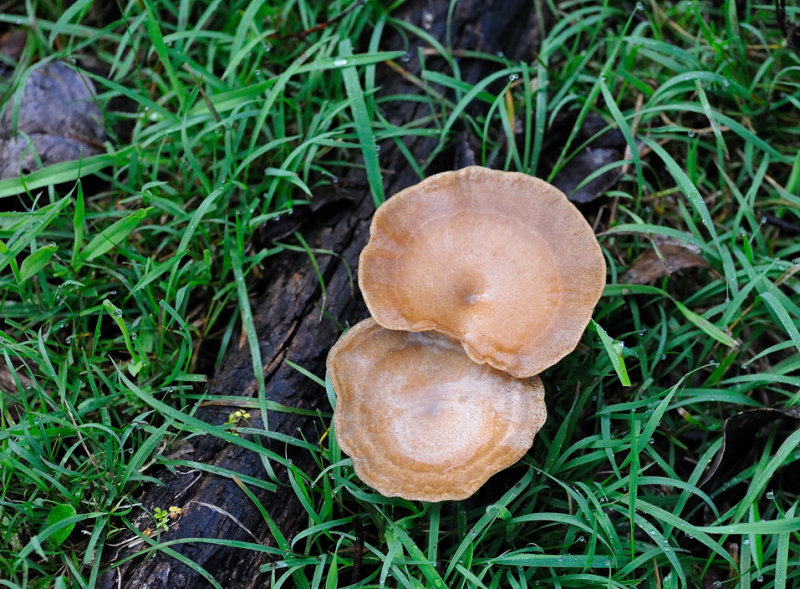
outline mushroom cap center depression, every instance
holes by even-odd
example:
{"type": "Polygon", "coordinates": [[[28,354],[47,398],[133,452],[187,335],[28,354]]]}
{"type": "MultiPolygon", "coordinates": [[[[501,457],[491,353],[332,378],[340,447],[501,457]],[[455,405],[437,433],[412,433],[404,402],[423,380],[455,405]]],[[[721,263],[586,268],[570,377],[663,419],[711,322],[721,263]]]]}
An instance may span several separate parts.
{"type": "Polygon", "coordinates": [[[440,217],[428,220],[414,238],[417,242],[409,254],[398,260],[398,274],[407,282],[398,293],[401,307],[407,309],[409,321],[433,324],[425,328],[443,329],[473,345],[477,335],[497,333],[491,344],[497,349],[518,350],[532,334],[545,330],[560,302],[561,283],[556,262],[546,241],[519,222],[506,219],[497,214],[488,213],[478,216],[462,213],[453,218],[440,217]],[[522,306],[527,312],[518,312],[522,306]]]}

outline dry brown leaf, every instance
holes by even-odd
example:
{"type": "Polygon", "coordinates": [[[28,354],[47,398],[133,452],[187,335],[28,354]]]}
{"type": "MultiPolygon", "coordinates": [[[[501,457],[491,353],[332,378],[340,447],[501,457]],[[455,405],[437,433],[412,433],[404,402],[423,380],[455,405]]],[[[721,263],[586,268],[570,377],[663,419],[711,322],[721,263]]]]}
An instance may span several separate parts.
{"type": "Polygon", "coordinates": [[[0,53],[7,57],[13,61],[19,61],[27,41],[27,32],[20,29],[5,32],[0,38],[0,53]]]}
{"type": "Polygon", "coordinates": [[[705,260],[689,246],[682,244],[669,243],[660,245],[640,256],[622,276],[621,281],[630,284],[644,284],[681,269],[700,266],[705,267],[709,266],[705,260]]]}
{"type": "Polygon", "coordinates": [[[0,178],[14,177],[32,172],[39,168],[39,161],[45,166],[60,162],[74,160],[103,152],[103,143],[106,138],[102,113],[95,102],[95,89],[90,79],[60,62],[54,61],[37,66],[27,79],[19,109],[15,112],[13,99],[7,103],[0,120],[0,178]]]}

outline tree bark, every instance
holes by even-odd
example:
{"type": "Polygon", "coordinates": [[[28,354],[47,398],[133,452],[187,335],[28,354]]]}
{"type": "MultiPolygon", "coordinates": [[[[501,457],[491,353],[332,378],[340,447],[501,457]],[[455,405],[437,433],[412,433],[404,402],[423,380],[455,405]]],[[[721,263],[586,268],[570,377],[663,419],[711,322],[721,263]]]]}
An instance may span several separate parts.
{"type": "MultiPolygon", "coordinates": [[[[317,375],[324,374],[326,353],[341,333],[335,322],[321,316],[321,310],[343,324],[357,322],[368,315],[355,285],[351,284],[345,264],[355,273],[359,254],[367,240],[374,207],[362,168],[353,167],[327,194],[314,195],[317,210],[296,222],[292,217],[262,229],[256,239],[266,241],[297,228],[311,247],[334,251],[342,256],[316,256],[327,291],[324,298],[316,273],[307,256],[288,252],[274,258],[262,288],[252,298],[268,399],[285,406],[310,410],[331,411],[325,394],[320,387],[285,362],[290,361],[317,375]]],[[[148,510],[174,505],[183,508],[183,514],[160,538],[160,543],[189,538],[238,540],[274,546],[274,539],[255,505],[231,479],[181,467],[175,473],[162,468],[157,474],[163,485],[147,485],[137,499],[148,510]]],[[[455,55],[465,49],[505,55],[512,61],[531,61],[538,28],[535,3],[521,0],[467,0],[457,3],[447,35],[449,1],[411,0],[392,16],[419,27],[443,43],[450,43],[455,55]]],[[[129,558],[147,546],[132,533],[126,538],[113,538],[116,549],[106,548],[104,559],[109,568],[101,577],[98,587],[174,588],[210,586],[198,572],[161,550],[129,558]]],[[[202,566],[224,587],[265,587],[269,578],[258,569],[271,559],[267,554],[199,541],[170,545],[170,549],[202,566]]],[[[245,476],[265,478],[263,462],[255,453],[209,435],[183,441],[173,453],[180,452],[180,458],[233,470],[245,476]]],[[[255,396],[257,390],[249,349],[243,338],[227,352],[223,364],[208,387],[211,395],[255,396]]],[[[288,540],[308,525],[308,518],[290,485],[280,485],[275,492],[252,489],[288,540]]],[[[394,143],[383,142],[380,157],[386,194],[391,195],[420,180],[394,143]]],[[[287,412],[268,412],[269,430],[316,443],[327,426],[317,418],[287,412]]],[[[406,49],[411,60],[400,65],[411,74],[419,74],[417,52],[423,41],[409,35],[405,38],[387,27],[381,50],[406,49]]],[[[425,170],[432,173],[473,163],[471,140],[464,132],[460,146],[438,156],[425,170]]],[[[420,93],[397,68],[382,65],[377,69],[381,95],[420,93]]],[[[382,109],[390,123],[402,125],[430,114],[425,103],[399,102],[382,109]]],[[[263,446],[289,458],[304,473],[316,470],[309,451],[264,437],[263,446]]],[[[462,77],[473,84],[495,68],[488,61],[459,58],[462,77]]],[[[201,408],[195,416],[214,425],[225,423],[233,407],[211,405],[201,408]]],[[[406,148],[423,162],[436,144],[429,138],[405,137],[406,148]]],[[[153,518],[141,509],[130,522],[142,531],[153,518]]],[[[427,54],[426,69],[445,69],[445,60],[427,54]]],[[[256,411],[250,410],[253,424],[261,423],[256,411]]],[[[279,478],[285,476],[275,464],[279,478]]]]}

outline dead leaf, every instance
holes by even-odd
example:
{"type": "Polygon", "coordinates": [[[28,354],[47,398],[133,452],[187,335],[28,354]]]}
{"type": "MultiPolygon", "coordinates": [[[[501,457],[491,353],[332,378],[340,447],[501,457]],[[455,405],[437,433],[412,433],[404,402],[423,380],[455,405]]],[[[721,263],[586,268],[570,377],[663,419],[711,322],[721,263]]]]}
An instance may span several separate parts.
{"type": "Polygon", "coordinates": [[[708,263],[689,245],[678,243],[666,243],[655,247],[641,255],[621,277],[621,282],[629,284],[644,284],[681,269],[700,266],[709,267],[708,263]]]}
{"type": "Polygon", "coordinates": [[[38,66],[30,75],[26,83],[18,112],[15,118],[13,98],[8,101],[0,119],[0,178],[16,177],[39,169],[39,159],[43,166],[101,153],[106,138],[102,113],[94,101],[95,89],[90,79],[69,68],[65,64],[55,61],[38,66]]]}
{"type": "Polygon", "coordinates": [[[0,53],[14,62],[18,61],[22,55],[25,46],[27,42],[27,31],[20,29],[16,29],[7,32],[0,36],[0,53]]]}

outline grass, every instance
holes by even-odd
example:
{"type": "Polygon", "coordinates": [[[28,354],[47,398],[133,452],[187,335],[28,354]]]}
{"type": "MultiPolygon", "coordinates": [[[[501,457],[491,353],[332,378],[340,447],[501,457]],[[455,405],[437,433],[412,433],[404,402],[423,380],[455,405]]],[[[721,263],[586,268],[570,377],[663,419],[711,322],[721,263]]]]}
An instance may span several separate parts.
{"type": "MultiPolygon", "coordinates": [[[[9,587],[91,587],[101,572],[103,551],[122,536],[148,471],[177,436],[206,431],[244,445],[248,440],[190,417],[238,328],[244,330],[257,368],[260,364],[248,293],[266,259],[304,243],[251,248],[253,229],[303,206],[361,153],[372,197],[380,203],[383,188],[374,145],[417,134],[438,138],[437,154],[451,146],[455,129],[466,128],[480,141],[479,160],[539,174],[547,129],[559,112],[578,112],[575,132],[589,114],[598,114],[624,137],[630,153],[612,166],[623,178],[588,214],[597,227],[609,268],[608,286],[579,349],[544,375],[551,417],[526,458],[475,499],[455,504],[423,504],[381,497],[360,483],[332,438],[300,444],[324,471],[318,477],[292,469],[291,484],[308,513],[308,527],[287,541],[275,530],[275,546],[243,545],[277,555],[269,571],[274,586],[342,587],[352,581],[356,549],[364,549],[357,586],[450,587],[693,587],[794,587],[800,583],[800,522],[797,485],[800,439],[795,420],[769,428],[726,480],[700,485],[721,445],[724,420],[741,410],[767,407],[786,410],[800,406],[800,245],[791,230],[800,225],[799,56],[783,43],[770,2],[611,3],[594,0],[559,2],[534,62],[517,64],[497,55],[451,55],[447,46],[432,44],[450,69],[421,72],[417,94],[387,97],[376,94],[375,66],[389,59],[402,64],[403,53],[379,53],[379,39],[390,28],[425,37],[371,1],[357,6],[301,0],[278,5],[252,1],[179,3],[151,0],[102,8],[98,3],[31,0],[24,9],[0,3],[0,22],[30,29],[28,48],[0,90],[7,102],[38,58],[98,64],[102,75],[82,70],[97,86],[110,137],[107,153],[0,182],[0,350],[7,379],[0,401],[0,586],[9,587]],[[690,247],[708,266],[681,270],[644,285],[626,283],[625,272],[638,257],[667,243],[690,247]],[[429,103],[429,114],[398,128],[387,123],[381,113],[390,99],[429,103]],[[495,72],[475,86],[462,80],[456,57],[486,60],[495,72]],[[332,21],[304,38],[290,35],[332,21]]],[[[551,178],[581,147],[571,134],[564,142],[551,178]]],[[[272,490],[276,484],[266,470],[263,479],[245,482],[272,490]]],[[[431,161],[406,154],[421,176],[431,161]]],[[[330,426],[330,415],[318,416],[320,432],[330,426]]]]}

